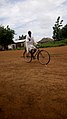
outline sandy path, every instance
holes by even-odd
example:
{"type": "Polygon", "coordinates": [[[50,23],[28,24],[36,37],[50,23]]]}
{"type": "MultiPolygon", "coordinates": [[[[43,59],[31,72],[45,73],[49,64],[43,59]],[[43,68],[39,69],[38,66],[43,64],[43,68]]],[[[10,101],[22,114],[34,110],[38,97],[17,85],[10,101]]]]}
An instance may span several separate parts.
{"type": "Polygon", "coordinates": [[[32,63],[26,63],[23,58],[21,58],[22,53],[21,49],[20,51],[6,51],[0,52],[0,119],[67,119],[67,46],[64,47],[48,48],[45,50],[49,51],[50,55],[51,55],[51,59],[50,63],[49,63],[46,68],[44,65],[39,64],[37,60],[30,62],[32,63]]]}

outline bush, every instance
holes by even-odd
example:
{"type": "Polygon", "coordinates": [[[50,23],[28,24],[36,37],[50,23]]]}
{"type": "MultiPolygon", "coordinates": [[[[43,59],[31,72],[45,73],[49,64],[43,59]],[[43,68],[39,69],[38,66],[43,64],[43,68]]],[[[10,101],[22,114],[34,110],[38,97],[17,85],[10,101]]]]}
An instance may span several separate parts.
{"type": "Polygon", "coordinates": [[[57,41],[52,41],[47,43],[39,44],[39,47],[42,48],[52,47],[65,46],[67,45],[67,39],[63,39],[65,40],[57,41]]]}

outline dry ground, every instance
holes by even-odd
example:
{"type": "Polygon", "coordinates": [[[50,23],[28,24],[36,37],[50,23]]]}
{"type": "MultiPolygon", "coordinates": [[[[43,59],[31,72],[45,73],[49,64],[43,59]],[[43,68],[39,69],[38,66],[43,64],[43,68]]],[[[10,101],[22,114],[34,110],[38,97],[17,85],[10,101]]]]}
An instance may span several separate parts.
{"type": "Polygon", "coordinates": [[[35,61],[35,60],[30,63],[26,63],[22,57],[21,59],[22,52],[21,50],[17,51],[0,51],[0,119],[67,119],[67,46],[63,47],[49,48],[45,49],[49,52],[51,56],[51,60],[47,67],[38,63],[38,61],[35,61]]]}

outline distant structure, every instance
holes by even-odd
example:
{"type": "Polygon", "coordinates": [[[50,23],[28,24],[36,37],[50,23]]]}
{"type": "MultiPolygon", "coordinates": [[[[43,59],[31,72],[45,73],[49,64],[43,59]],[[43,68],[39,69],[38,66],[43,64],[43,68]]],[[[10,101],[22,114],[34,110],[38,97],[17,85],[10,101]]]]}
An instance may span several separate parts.
{"type": "Polygon", "coordinates": [[[50,41],[53,41],[53,39],[49,38],[45,38],[41,39],[38,43],[41,44],[46,43],[50,41]]]}

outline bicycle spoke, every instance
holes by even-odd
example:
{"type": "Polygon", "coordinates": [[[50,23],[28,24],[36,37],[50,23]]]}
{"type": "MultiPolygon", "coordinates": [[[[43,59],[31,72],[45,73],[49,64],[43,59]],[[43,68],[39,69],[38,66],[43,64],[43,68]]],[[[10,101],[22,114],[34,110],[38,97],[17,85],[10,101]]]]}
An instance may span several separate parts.
{"type": "Polygon", "coordinates": [[[50,60],[50,56],[48,52],[44,50],[41,50],[38,55],[38,59],[41,64],[47,65],[48,64],[50,60]]]}
{"type": "Polygon", "coordinates": [[[30,51],[29,53],[25,53],[24,56],[25,61],[29,63],[29,61],[30,63],[32,59],[30,51]]]}

